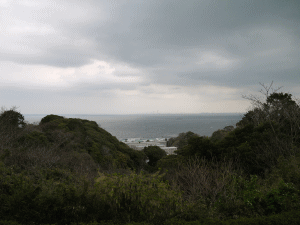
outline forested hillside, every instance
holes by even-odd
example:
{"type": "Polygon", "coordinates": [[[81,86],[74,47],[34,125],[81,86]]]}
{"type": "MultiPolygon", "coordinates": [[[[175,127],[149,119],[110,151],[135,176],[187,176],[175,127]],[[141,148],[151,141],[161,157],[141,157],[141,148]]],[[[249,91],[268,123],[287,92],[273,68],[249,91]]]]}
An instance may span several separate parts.
{"type": "Polygon", "coordinates": [[[49,115],[43,118],[39,124],[27,124],[22,114],[14,108],[7,110],[3,109],[0,116],[0,222],[10,224],[120,224],[133,223],[142,224],[249,224],[254,223],[266,224],[276,220],[278,224],[293,224],[290,217],[295,218],[294,225],[299,224],[300,200],[300,103],[288,93],[274,92],[267,88],[263,100],[251,95],[247,98],[254,104],[252,110],[248,111],[235,127],[228,127],[217,131],[210,137],[205,137],[189,132],[180,134],[177,138],[171,139],[168,144],[178,147],[177,155],[167,155],[159,147],[149,147],[141,151],[133,150],[100,127],[96,122],[86,120],[66,118],[55,115],[49,115]]]}
{"type": "Polygon", "coordinates": [[[62,168],[71,170],[73,172],[85,174],[94,174],[99,166],[102,170],[125,169],[134,169],[139,170],[145,165],[145,156],[141,152],[133,150],[106,131],[98,126],[96,122],[78,119],[68,119],[61,116],[51,115],[44,117],[38,125],[24,124],[24,117],[19,113],[13,110],[7,110],[1,114],[0,119],[1,123],[2,145],[3,149],[10,150],[3,159],[5,163],[14,162],[18,156],[18,166],[24,169],[28,169],[32,167],[55,168],[62,168]],[[16,120],[23,126],[11,124],[11,121],[16,120]],[[8,140],[5,136],[9,136],[8,140]]]}

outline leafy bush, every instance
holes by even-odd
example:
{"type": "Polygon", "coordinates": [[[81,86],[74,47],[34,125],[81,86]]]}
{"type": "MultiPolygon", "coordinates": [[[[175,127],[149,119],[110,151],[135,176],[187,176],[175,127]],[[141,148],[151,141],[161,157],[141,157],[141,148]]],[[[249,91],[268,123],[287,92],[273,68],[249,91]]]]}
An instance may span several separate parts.
{"type": "Polygon", "coordinates": [[[166,222],[165,225],[296,225],[300,224],[300,211],[298,210],[293,210],[293,211],[282,213],[280,214],[267,216],[251,218],[246,218],[244,217],[236,219],[224,220],[224,221],[208,219],[204,219],[196,221],[188,222],[182,220],[172,219],[166,222]]]}
{"type": "Polygon", "coordinates": [[[3,107],[0,115],[0,123],[2,127],[4,126],[12,128],[23,128],[25,127],[24,116],[20,113],[16,111],[16,107],[13,107],[9,110],[5,110],[3,107]]]}
{"type": "Polygon", "coordinates": [[[210,139],[212,142],[216,142],[222,140],[227,134],[228,136],[228,133],[234,130],[234,127],[232,126],[227,126],[222,129],[220,129],[214,132],[213,133],[210,138],[210,139]]]}
{"type": "Polygon", "coordinates": [[[166,156],[167,156],[166,152],[159,147],[157,146],[149,146],[144,148],[143,151],[148,158],[149,160],[148,165],[152,167],[156,167],[157,162],[162,158],[166,156]]]}
{"type": "Polygon", "coordinates": [[[188,144],[188,140],[192,137],[197,137],[198,135],[190,131],[189,131],[185,133],[181,133],[177,136],[179,137],[174,138],[170,138],[167,143],[167,146],[174,146],[178,148],[178,149],[182,149],[184,147],[188,144]]]}
{"type": "Polygon", "coordinates": [[[217,156],[216,148],[215,144],[209,139],[210,138],[204,137],[193,136],[188,139],[188,145],[183,148],[176,151],[177,154],[180,155],[187,157],[195,156],[200,158],[204,157],[207,159],[212,159],[212,158],[217,156]]]}
{"type": "Polygon", "coordinates": [[[64,117],[56,115],[50,114],[52,115],[48,115],[41,119],[40,124],[43,124],[53,121],[60,119],[63,119],[64,117]]]}
{"type": "Polygon", "coordinates": [[[286,158],[282,157],[282,156],[278,158],[278,167],[274,168],[268,179],[271,180],[281,178],[287,183],[292,183],[296,186],[299,191],[300,189],[300,156],[299,154],[286,158]]]}
{"type": "Polygon", "coordinates": [[[225,215],[222,217],[229,218],[233,218],[243,216],[248,216],[252,217],[268,215],[272,214],[276,214],[288,211],[299,208],[299,190],[291,183],[286,183],[282,180],[276,181],[270,186],[266,184],[264,180],[259,179],[255,174],[249,178],[251,179],[246,179],[243,177],[234,177],[231,184],[228,187],[228,191],[233,190],[234,192],[232,196],[229,192],[227,194],[220,197],[216,204],[217,209],[219,213],[225,215]],[[234,199],[229,197],[234,196],[234,199]]]}
{"type": "Polygon", "coordinates": [[[96,191],[102,201],[107,205],[110,215],[112,215],[114,220],[123,220],[124,222],[137,221],[160,222],[172,217],[182,210],[182,203],[181,194],[171,189],[169,185],[161,180],[163,175],[158,175],[158,173],[150,175],[146,175],[142,173],[138,174],[132,172],[128,175],[112,174],[100,174],[100,177],[96,179],[96,191]]]}
{"type": "Polygon", "coordinates": [[[16,174],[12,168],[6,168],[1,162],[0,167],[0,218],[3,220],[16,221],[22,224],[28,224],[32,223],[39,224],[69,224],[73,222],[88,222],[97,219],[107,219],[107,217],[101,213],[103,210],[102,204],[89,190],[90,186],[88,182],[80,178],[74,176],[73,174],[66,171],[57,169],[53,170],[44,170],[36,171],[32,174],[25,171],[16,174]]]}
{"type": "Polygon", "coordinates": [[[49,142],[45,134],[41,132],[35,131],[31,131],[33,132],[28,133],[23,136],[18,140],[19,144],[27,147],[30,146],[46,146],[50,143],[49,142]]]}

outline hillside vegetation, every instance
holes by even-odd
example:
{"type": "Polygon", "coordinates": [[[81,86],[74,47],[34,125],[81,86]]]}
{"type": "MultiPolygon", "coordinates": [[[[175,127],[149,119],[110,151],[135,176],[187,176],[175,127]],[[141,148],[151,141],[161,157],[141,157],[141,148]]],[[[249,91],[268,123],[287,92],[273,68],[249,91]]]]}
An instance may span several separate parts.
{"type": "Polygon", "coordinates": [[[46,168],[59,168],[68,170],[83,175],[89,175],[94,176],[98,169],[104,170],[125,169],[140,170],[145,165],[145,156],[142,152],[133,150],[103,129],[95,122],[81,119],[65,118],[61,116],[51,115],[44,117],[38,125],[24,124],[24,117],[19,113],[12,109],[1,113],[0,120],[3,125],[9,116],[8,122],[18,118],[22,126],[16,125],[12,123],[5,126],[1,125],[2,146],[2,150],[6,151],[5,157],[2,157],[5,164],[17,166],[21,169],[32,169],[37,167],[46,168]],[[9,135],[9,139],[4,137],[9,135]]]}
{"type": "Polygon", "coordinates": [[[252,110],[248,111],[235,127],[228,127],[217,131],[210,137],[205,137],[189,132],[180,134],[177,138],[171,139],[168,144],[178,147],[177,155],[167,155],[157,147],[149,147],[141,151],[133,150],[100,127],[96,122],[86,120],[66,118],[55,115],[45,116],[38,125],[25,123],[23,115],[14,108],[7,110],[3,109],[0,116],[0,223],[6,224],[162,224],[300,224],[300,204],[300,106],[298,101],[292,98],[291,94],[279,92],[271,92],[271,88],[265,88],[264,101],[254,96],[247,97],[253,104],[252,110]]]}

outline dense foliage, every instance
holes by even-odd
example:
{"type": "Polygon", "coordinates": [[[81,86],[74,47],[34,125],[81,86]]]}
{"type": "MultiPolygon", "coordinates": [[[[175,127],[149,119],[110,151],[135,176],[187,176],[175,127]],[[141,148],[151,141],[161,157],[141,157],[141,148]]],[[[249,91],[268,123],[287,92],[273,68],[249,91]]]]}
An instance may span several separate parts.
{"type": "Polygon", "coordinates": [[[143,149],[143,151],[147,157],[148,160],[147,164],[144,169],[150,172],[153,172],[157,171],[158,167],[157,166],[157,162],[164,157],[167,156],[167,153],[159,147],[157,146],[148,146],[143,149]]]}
{"type": "Polygon", "coordinates": [[[217,131],[210,137],[202,137],[191,132],[183,133],[169,141],[169,145],[178,147],[177,155],[167,155],[160,147],[150,146],[141,151],[133,150],[100,127],[96,122],[53,115],[46,116],[37,125],[25,123],[23,115],[14,108],[7,110],[3,109],[0,116],[0,224],[181,224],[300,224],[300,194],[300,103],[293,99],[291,94],[271,92],[266,88],[265,101],[253,96],[247,97],[253,104],[253,109],[247,112],[235,128],[231,126],[217,131]]]}

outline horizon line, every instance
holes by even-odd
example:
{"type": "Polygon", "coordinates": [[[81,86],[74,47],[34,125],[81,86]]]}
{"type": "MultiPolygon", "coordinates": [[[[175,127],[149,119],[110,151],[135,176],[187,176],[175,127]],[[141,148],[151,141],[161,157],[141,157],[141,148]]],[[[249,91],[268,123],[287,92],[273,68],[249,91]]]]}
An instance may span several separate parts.
{"type": "Polygon", "coordinates": [[[227,112],[223,113],[219,112],[204,112],[202,113],[135,113],[117,114],[113,114],[115,113],[110,114],[106,113],[100,114],[102,113],[97,114],[79,113],[49,113],[51,114],[43,113],[25,113],[21,115],[89,115],[93,116],[102,115],[116,116],[133,115],[191,115],[208,114],[244,114],[248,112],[227,112]]]}

